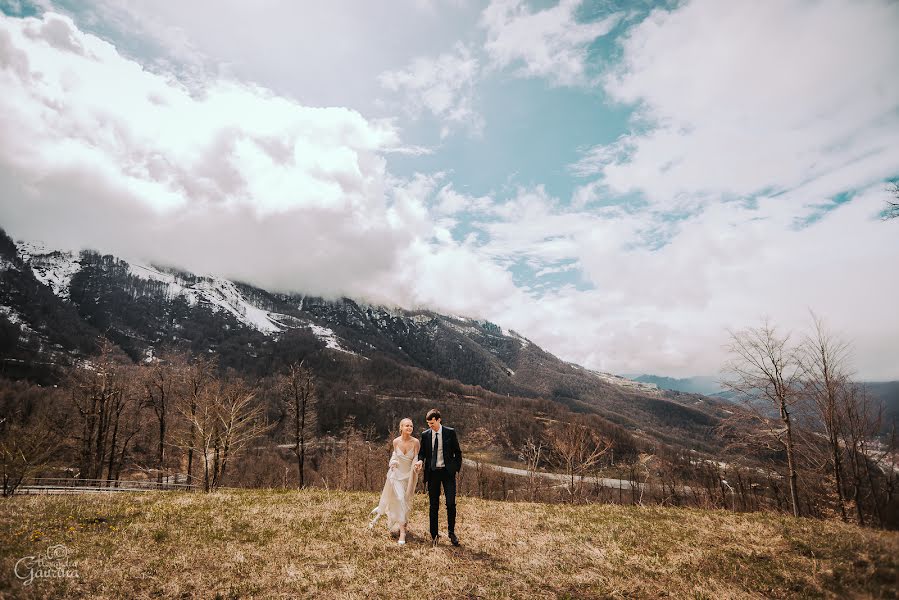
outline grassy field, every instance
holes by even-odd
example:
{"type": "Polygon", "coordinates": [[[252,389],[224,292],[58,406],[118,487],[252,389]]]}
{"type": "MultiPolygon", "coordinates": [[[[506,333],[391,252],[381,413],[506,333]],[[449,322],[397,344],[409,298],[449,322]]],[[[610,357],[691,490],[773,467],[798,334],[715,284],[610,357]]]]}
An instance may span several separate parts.
{"type": "Polygon", "coordinates": [[[460,497],[457,531],[464,545],[456,549],[444,541],[434,549],[427,539],[427,497],[418,495],[409,544],[400,548],[381,522],[372,532],[367,526],[369,510],[378,502],[375,494],[332,491],[245,490],[209,494],[166,492],[102,495],[17,496],[0,502],[0,595],[9,598],[508,598],[782,598],[786,597],[895,598],[899,595],[899,534],[874,531],[836,522],[822,522],[769,514],[736,514],[689,509],[625,507],[610,505],[569,506],[494,502],[460,497]],[[16,563],[23,557],[41,555],[58,543],[66,546],[71,577],[60,577],[59,569],[26,585],[15,574],[16,563]]]}

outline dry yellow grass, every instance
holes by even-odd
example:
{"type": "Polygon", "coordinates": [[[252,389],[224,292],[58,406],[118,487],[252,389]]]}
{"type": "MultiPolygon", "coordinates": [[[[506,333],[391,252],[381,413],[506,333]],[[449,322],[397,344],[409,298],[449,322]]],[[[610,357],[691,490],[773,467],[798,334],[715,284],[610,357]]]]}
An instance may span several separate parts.
{"type": "Polygon", "coordinates": [[[736,514],[689,509],[623,507],[611,505],[569,506],[496,502],[460,497],[458,532],[464,546],[454,549],[445,540],[435,549],[427,541],[427,497],[419,494],[407,546],[399,547],[380,522],[372,532],[367,528],[368,512],[378,503],[376,494],[317,490],[297,491],[248,490],[211,493],[167,493],[61,496],[20,496],[0,501],[0,595],[11,598],[539,598],[672,598],[897,597],[899,574],[899,535],[833,522],[822,522],[768,514],[736,514]],[[14,565],[20,557],[42,554],[54,544],[65,544],[77,566],[78,578],[45,577],[25,586],[14,574],[14,565]]]}

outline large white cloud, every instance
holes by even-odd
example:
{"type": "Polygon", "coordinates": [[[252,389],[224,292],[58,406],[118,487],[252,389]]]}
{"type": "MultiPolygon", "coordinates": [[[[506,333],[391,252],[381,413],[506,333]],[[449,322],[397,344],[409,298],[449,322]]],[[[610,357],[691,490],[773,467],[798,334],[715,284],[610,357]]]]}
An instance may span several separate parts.
{"type": "Polygon", "coordinates": [[[676,376],[715,373],[725,360],[726,331],[760,323],[766,315],[784,329],[800,333],[810,326],[809,308],[825,318],[829,326],[853,344],[860,376],[870,379],[894,378],[897,374],[899,323],[891,317],[899,289],[893,258],[899,255],[898,223],[886,223],[876,218],[888,193],[877,184],[851,200],[818,216],[810,225],[803,195],[762,199],[754,206],[718,203],[679,222],[664,221],[664,214],[636,214],[610,207],[598,213],[567,209],[538,190],[522,190],[515,203],[529,206],[507,221],[486,225],[493,235],[481,251],[494,256],[530,256],[549,264],[576,264],[594,288],[585,292],[569,286],[545,292],[538,302],[504,305],[502,322],[522,332],[570,361],[613,372],[642,372],[648,368],[676,376]],[[661,228],[668,243],[653,243],[661,228]]]}
{"type": "Polygon", "coordinates": [[[671,10],[657,10],[627,33],[623,41],[623,59],[604,84],[611,98],[640,107],[634,133],[609,146],[593,148],[574,169],[581,174],[600,174],[613,191],[641,191],[655,201],[668,202],[682,194],[745,195],[766,191],[792,189],[815,179],[830,178],[832,183],[817,191],[823,195],[841,193],[847,186],[862,187],[899,172],[899,154],[893,141],[899,137],[899,26],[899,4],[882,0],[867,0],[856,2],[791,0],[765,3],[694,0],[671,10]]]}
{"type": "MultiPolygon", "coordinates": [[[[69,17],[47,12],[42,18],[0,17],[0,176],[5,193],[0,218],[12,235],[64,247],[89,247],[243,279],[270,288],[331,295],[344,294],[387,302],[429,301],[449,294],[459,282],[435,275],[431,281],[419,276],[431,266],[465,261],[468,284],[489,294],[498,284],[494,266],[473,256],[445,235],[431,217],[427,204],[434,192],[434,183],[399,179],[389,174],[383,154],[401,148],[393,124],[369,120],[349,108],[311,108],[257,86],[219,78],[188,90],[174,78],[145,70],[140,64],[121,55],[113,45],[80,30],[69,17]]],[[[471,288],[464,307],[449,301],[442,306],[471,309],[471,288]]]]}
{"type": "Polygon", "coordinates": [[[4,132],[18,131],[19,135],[4,135],[4,162],[27,169],[39,164],[51,168],[74,167],[78,161],[90,161],[116,172],[124,188],[141,191],[140,199],[156,210],[185,209],[198,202],[225,204],[253,203],[262,214],[304,206],[333,207],[343,203],[362,205],[377,197],[384,167],[376,152],[397,145],[397,135],[390,125],[368,122],[356,112],[341,108],[310,108],[271,94],[267,90],[227,81],[212,81],[198,96],[172,81],[143,70],[138,63],[122,58],[113,46],[95,37],[80,33],[69,18],[49,13],[42,19],[4,19],[3,46],[13,68],[4,70],[3,110],[4,132]]]}
{"type": "MultiPolygon", "coordinates": [[[[57,12],[70,12],[82,27],[113,40],[126,56],[137,57],[150,68],[164,72],[175,72],[189,80],[206,73],[257,82],[279,94],[296,98],[308,105],[351,105],[367,114],[373,114],[380,92],[377,74],[404,65],[410,56],[430,54],[434,48],[449,48],[457,41],[456,30],[446,25],[477,18],[477,6],[465,1],[397,0],[385,3],[332,0],[325,2],[297,2],[290,0],[270,0],[260,3],[195,0],[186,3],[160,2],[153,0],[52,0],[57,12]]],[[[40,0],[40,4],[51,5],[51,0],[40,0]]]]}
{"type": "MultiPolygon", "coordinates": [[[[589,149],[572,168],[573,174],[594,178],[575,191],[573,207],[602,207],[603,215],[576,256],[596,290],[584,314],[602,307],[602,334],[585,337],[594,341],[613,334],[615,347],[595,352],[590,360],[619,371],[645,370],[640,364],[665,364],[669,373],[684,375],[719,365],[723,330],[755,323],[764,315],[795,331],[809,325],[807,309],[814,309],[856,344],[857,363],[864,377],[896,377],[899,328],[889,317],[889,304],[899,291],[888,257],[899,256],[895,224],[876,219],[885,201],[884,180],[899,174],[899,154],[893,141],[899,138],[899,4],[879,0],[757,3],[695,0],[655,11],[622,37],[622,61],[606,78],[605,89],[610,98],[636,107],[632,130],[614,142],[589,149]],[[636,192],[638,201],[616,208],[614,202],[636,192]],[[862,191],[847,203],[835,205],[841,194],[862,191]]],[[[582,297],[569,291],[565,307],[582,297]]]]}

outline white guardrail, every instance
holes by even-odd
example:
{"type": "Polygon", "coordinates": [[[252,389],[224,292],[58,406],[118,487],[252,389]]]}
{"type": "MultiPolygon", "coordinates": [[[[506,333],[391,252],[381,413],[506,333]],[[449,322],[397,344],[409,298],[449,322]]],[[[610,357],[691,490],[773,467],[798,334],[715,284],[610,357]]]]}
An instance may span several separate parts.
{"type": "Polygon", "coordinates": [[[149,481],[145,480],[115,480],[60,478],[26,478],[16,489],[16,494],[46,494],[69,493],[103,493],[126,492],[139,492],[169,490],[176,490],[189,491],[202,489],[202,485],[194,484],[149,481]]]}

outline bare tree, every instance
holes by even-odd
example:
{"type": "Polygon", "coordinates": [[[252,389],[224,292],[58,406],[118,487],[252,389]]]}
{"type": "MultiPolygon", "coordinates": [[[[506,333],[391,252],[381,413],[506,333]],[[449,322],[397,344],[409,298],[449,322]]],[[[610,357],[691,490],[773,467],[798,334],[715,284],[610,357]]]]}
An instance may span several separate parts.
{"type": "Polygon", "coordinates": [[[381,474],[380,469],[382,464],[375,446],[378,437],[375,425],[370,423],[362,431],[366,455],[363,472],[363,489],[375,491],[380,483],[379,478],[381,474]]]}
{"type": "Polygon", "coordinates": [[[801,399],[802,365],[795,349],[789,343],[790,334],[780,336],[774,326],[766,321],[761,327],[747,328],[737,332],[730,332],[731,342],[728,347],[731,358],[724,369],[728,376],[723,383],[727,388],[736,393],[765,435],[771,438],[786,454],[793,516],[800,516],[797,460],[794,439],[794,424],[791,417],[792,408],[801,399]],[[779,415],[772,418],[771,408],[779,415]]]}
{"type": "Polygon", "coordinates": [[[178,407],[183,417],[187,419],[192,439],[191,444],[195,444],[197,449],[201,452],[202,459],[204,491],[209,492],[213,487],[214,481],[212,463],[213,448],[216,443],[219,432],[218,427],[218,413],[216,403],[216,392],[208,388],[195,398],[195,402],[190,408],[183,406],[178,407]]]}
{"type": "Polygon", "coordinates": [[[350,490],[355,489],[353,484],[354,477],[356,470],[351,468],[351,462],[360,457],[354,456],[357,447],[361,445],[362,438],[361,433],[356,426],[356,418],[353,414],[345,419],[343,427],[341,431],[341,437],[343,441],[343,459],[344,463],[343,476],[344,489],[350,490]]]}
{"type": "Polygon", "coordinates": [[[317,399],[315,395],[315,382],[313,373],[301,363],[290,364],[287,372],[278,378],[277,387],[288,422],[290,439],[293,446],[292,450],[297,459],[298,475],[298,484],[300,488],[305,487],[305,461],[308,448],[314,438],[317,421],[317,399]]]}
{"type": "Polygon", "coordinates": [[[612,446],[610,441],[602,438],[586,425],[576,422],[557,423],[547,431],[548,444],[564,470],[569,483],[569,493],[573,502],[576,498],[577,490],[576,477],[583,481],[583,477],[599,463],[602,457],[608,453],[612,446]]]}
{"type": "Polygon", "coordinates": [[[899,464],[897,464],[897,458],[899,458],[899,439],[897,439],[897,435],[895,423],[890,426],[890,433],[888,437],[888,441],[881,452],[878,458],[885,466],[886,475],[884,484],[885,504],[890,505],[896,493],[897,473],[899,473],[899,464]]]}
{"type": "Polygon", "coordinates": [[[186,405],[181,407],[182,414],[190,423],[196,445],[203,452],[204,491],[210,492],[220,486],[224,478],[229,462],[249,445],[251,441],[263,434],[272,427],[263,420],[263,408],[256,400],[255,392],[242,381],[230,381],[208,386],[198,395],[192,408],[186,405]]]}
{"type": "Polygon", "coordinates": [[[850,346],[846,342],[836,338],[827,332],[822,320],[812,312],[814,327],[812,335],[805,337],[800,349],[805,372],[806,391],[812,400],[825,431],[829,454],[829,464],[833,477],[841,518],[845,521],[847,517],[843,487],[842,447],[844,411],[850,379],[847,369],[850,353],[850,346]]]}
{"type": "Polygon", "coordinates": [[[2,478],[2,497],[12,496],[25,478],[33,476],[44,468],[65,444],[65,431],[67,423],[45,412],[40,414],[24,420],[21,415],[8,415],[0,419],[0,478],[2,478]]]}
{"type": "Polygon", "coordinates": [[[171,354],[153,360],[147,367],[143,378],[145,394],[145,405],[151,408],[155,414],[158,427],[157,467],[157,481],[162,484],[164,471],[166,467],[166,450],[169,442],[167,438],[170,416],[176,396],[176,389],[180,382],[182,364],[180,358],[171,354]]]}
{"type": "Polygon", "coordinates": [[[121,363],[124,359],[118,356],[114,346],[106,339],[100,341],[100,355],[92,361],[72,369],[68,374],[65,386],[69,388],[71,401],[79,421],[79,443],[80,447],[79,468],[79,477],[85,479],[101,479],[108,453],[114,456],[115,448],[110,446],[111,432],[116,430],[127,400],[123,397],[125,379],[121,363]]]}
{"type": "Polygon", "coordinates": [[[274,427],[265,420],[263,406],[256,400],[256,392],[248,387],[243,381],[237,380],[224,385],[216,397],[216,406],[218,414],[219,434],[213,443],[214,459],[214,481],[216,486],[223,480],[229,461],[239,454],[255,439],[274,427]]]}
{"type": "Polygon", "coordinates": [[[185,416],[189,430],[186,435],[183,446],[187,448],[187,485],[193,485],[194,457],[197,441],[196,432],[196,417],[198,408],[201,404],[203,395],[207,388],[215,382],[215,375],[216,365],[215,361],[201,355],[196,358],[185,368],[182,395],[182,407],[181,411],[185,416]]]}
{"type": "MultiPolygon", "coordinates": [[[[649,489],[650,485],[651,472],[650,465],[659,462],[654,454],[641,452],[638,456],[635,462],[631,464],[629,478],[632,503],[642,506],[644,493],[649,489]],[[643,474],[643,481],[638,480],[641,469],[643,474]],[[639,496],[636,495],[639,490],[639,496]]],[[[619,487],[619,498],[621,497],[619,487]]]]}
{"type": "Polygon", "coordinates": [[[864,506],[865,494],[870,500],[871,510],[882,524],[883,519],[872,467],[875,458],[872,443],[880,429],[882,414],[881,407],[877,405],[862,386],[850,386],[845,405],[845,427],[843,440],[847,450],[852,494],[851,499],[854,503],[859,524],[866,525],[864,506]]]}
{"type": "Polygon", "coordinates": [[[128,448],[133,438],[142,428],[144,424],[140,414],[142,390],[140,388],[138,367],[130,365],[120,367],[122,376],[119,393],[113,396],[112,410],[113,414],[113,423],[107,471],[107,480],[116,480],[120,478],[125,459],[128,454],[128,448]]]}
{"type": "Polygon", "coordinates": [[[491,476],[493,470],[485,465],[484,456],[484,452],[496,443],[497,439],[497,433],[485,427],[478,427],[466,433],[466,447],[478,449],[474,451],[466,450],[466,456],[474,462],[475,485],[477,490],[478,496],[482,498],[488,498],[491,476]]]}
{"type": "Polygon", "coordinates": [[[538,471],[544,451],[544,440],[528,437],[523,444],[519,452],[519,459],[523,461],[526,465],[528,490],[531,501],[535,501],[539,485],[539,475],[538,471]]]}

